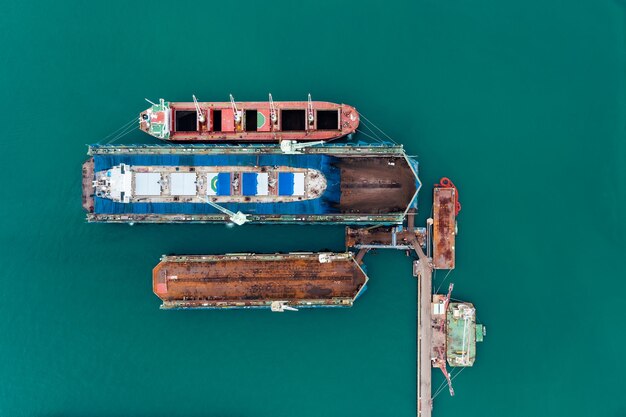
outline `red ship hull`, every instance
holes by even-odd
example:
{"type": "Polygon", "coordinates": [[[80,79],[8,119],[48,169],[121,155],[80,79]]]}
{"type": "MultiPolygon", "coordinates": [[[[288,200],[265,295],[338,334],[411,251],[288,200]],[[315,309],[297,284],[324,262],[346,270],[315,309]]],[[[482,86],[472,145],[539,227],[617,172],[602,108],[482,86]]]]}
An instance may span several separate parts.
{"type": "Polygon", "coordinates": [[[199,102],[197,108],[195,102],[160,102],[140,114],[140,129],[149,134],[160,139],[177,142],[278,142],[282,140],[309,141],[329,141],[354,133],[359,125],[359,115],[355,108],[349,105],[326,102],[265,102],[238,102],[234,108],[232,102],[199,102]]]}

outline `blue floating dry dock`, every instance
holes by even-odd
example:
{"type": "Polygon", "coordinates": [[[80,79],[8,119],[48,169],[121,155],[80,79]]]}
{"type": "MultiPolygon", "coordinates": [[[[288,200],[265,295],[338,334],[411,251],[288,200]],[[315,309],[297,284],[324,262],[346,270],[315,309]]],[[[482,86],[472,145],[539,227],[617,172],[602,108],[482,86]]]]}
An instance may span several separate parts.
{"type": "Polygon", "coordinates": [[[417,207],[417,195],[420,188],[416,159],[407,156],[400,145],[347,145],[304,148],[295,154],[286,154],[277,146],[145,146],[89,146],[89,158],[83,166],[83,203],[89,222],[135,223],[230,222],[235,214],[241,215],[247,223],[331,223],[373,225],[402,223],[408,210],[417,207]]]}

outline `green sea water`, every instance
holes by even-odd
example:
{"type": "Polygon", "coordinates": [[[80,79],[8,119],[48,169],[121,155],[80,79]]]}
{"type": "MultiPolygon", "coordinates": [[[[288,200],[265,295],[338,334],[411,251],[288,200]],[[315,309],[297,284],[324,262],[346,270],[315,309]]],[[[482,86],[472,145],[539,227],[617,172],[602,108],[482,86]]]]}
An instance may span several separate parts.
{"type": "MultiPolygon", "coordinates": [[[[161,311],[151,288],[151,270],[161,255],[343,249],[343,227],[320,226],[100,225],[85,224],[81,203],[80,170],[88,144],[97,142],[147,107],[142,98],[188,101],[194,93],[202,100],[264,100],[270,91],[276,100],[303,100],[310,91],[314,99],[350,103],[420,159],[422,181],[420,224],[430,215],[431,187],[442,175],[452,178],[459,188],[462,205],[457,244],[457,269],[450,274],[456,297],[474,302],[488,331],[475,365],[454,379],[455,398],[444,392],[435,398],[434,416],[626,416],[624,389],[626,330],[624,323],[626,224],[626,61],[625,2],[609,0],[531,0],[527,1],[449,0],[377,1],[87,2],[2,1],[0,12],[1,207],[0,212],[0,416],[219,416],[224,417],[415,416],[416,285],[409,258],[399,251],[368,254],[369,289],[352,309],[273,314],[267,311],[161,311]]],[[[152,142],[138,130],[120,140],[125,143],[152,142]]],[[[435,387],[443,379],[435,372],[435,387]]],[[[435,287],[444,279],[438,272],[435,287]]]]}

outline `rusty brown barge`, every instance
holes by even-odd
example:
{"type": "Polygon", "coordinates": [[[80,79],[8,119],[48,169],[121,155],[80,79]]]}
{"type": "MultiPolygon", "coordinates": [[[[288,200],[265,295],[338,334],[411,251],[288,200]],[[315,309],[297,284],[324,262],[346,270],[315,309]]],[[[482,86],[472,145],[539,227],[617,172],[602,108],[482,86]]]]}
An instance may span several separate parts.
{"type": "Polygon", "coordinates": [[[271,308],[273,312],[310,307],[349,307],[366,288],[368,277],[350,252],[342,253],[239,254],[190,256],[164,256],[153,271],[153,291],[162,301],[162,309],[173,309],[271,308]]]}

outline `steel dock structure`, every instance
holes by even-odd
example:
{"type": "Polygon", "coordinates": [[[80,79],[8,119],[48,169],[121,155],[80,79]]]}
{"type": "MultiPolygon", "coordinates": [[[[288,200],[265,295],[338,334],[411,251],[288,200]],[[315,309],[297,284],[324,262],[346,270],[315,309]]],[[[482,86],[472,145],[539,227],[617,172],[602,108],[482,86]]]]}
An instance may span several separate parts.
{"type": "Polygon", "coordinates": [[[127,146],[90,146],[88,153],[90,157],[83,165],[83,205],[89,222],[122,223],[199,223],[220,222],[281,224],[286,223],[306,224],[310,223],[368,225],[387,225],[402,224],[408,211],[416,207],[420,184],[417,160],[407,155],[400,145],[348,145],[344,144],[319,147],[306,147],[287,152],[278,145],[254,146],[149,145],[127,146]]]}
{"type": "Polygon", "coordinates": [[[266,308],[278,312],[309,307],[351,307],[356,299],[365,291],[368,280],[362,261],[369,251],[377,249],[392,249],[403,250],[413,255],[413,274],[418,280],[417,290],[416,367],[417,376],[416,411],[418,417],[431,417],[433,404],[432,368],[440,369],[449,384],[450,394],[454,395],[448,368],[473,366],[476,356],[476,343],[482,341],[486,329],[476,322],[475,308],[471,303],[451,301],[452,283],[447,294],[434,294],[432,281],[434,269],[452,270],[455,266],[455,244],[458,192],[453,184],[441,183],[433,191],[433,218],[428,219],[426,227],[414,227],[415,210],[409,210],[406,224],[363,228],[346,227],[346,253],[232,254],[220,255],[164,256],[153,271],[153,291],[163,302],[161,309],[173,309],[266,308]]]}
{"type": "Polygon", "coordinates": [[[444,178],[433,188],[433,218],[428,219],[426,227],[415,227],[413,211],[408,212],[406,225],[369,228],[346,228],[346,245],[359,251],[356,258],[362,260],[367,252],[374,249],[397,249],[412,252],[415,258],[413,265],[413,275],[418,279],[417,292],[416,367],[417,377],[417,394],[416,413],[418,417],[431,417],[433,402],[432,394],[432,368],[440,369],[447,381],[451,395],[454,394],[447,366],[458,367],[473,366],[476,354],[476,342],[482,341],[486,329],[476,322],[475,307],[470,303],[451,301],[452,283],[446,295],[433,293],[432,281],[434,269],[451,270],[455,268],[455,238],[457,231],[456,222],[460,206],[457,189],[449,179],[444,178]]]}
{"type": "Polygon", "coordinates": [[[274,311],[312,307],[350,307],[366,288],[368,277],[350,252],[342,253],[239,254],[192,256],[164,256],[153,271],[153,291],[163,302],[161,309],[172,309],[270,308],[274,311]]]}

